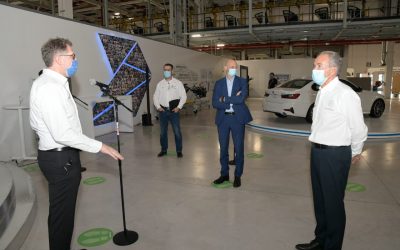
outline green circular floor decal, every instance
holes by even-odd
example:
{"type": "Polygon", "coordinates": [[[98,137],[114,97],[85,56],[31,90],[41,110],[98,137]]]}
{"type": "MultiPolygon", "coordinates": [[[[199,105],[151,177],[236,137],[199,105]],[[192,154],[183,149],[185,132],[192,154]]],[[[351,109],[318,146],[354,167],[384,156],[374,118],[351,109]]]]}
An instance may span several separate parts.
{"type": "Polygon", "coordinates": [[[95,177],[91,177],[84,180],[83,183],[87,185],[95,185],[105,182],[105,178],[104,177],[100,177],[99,176],[95,177]]]}
{"type": "Polygon", "coordinates": [[[263,156],[263,154],[257,153],[248,153],[246,156],[249,158],[253,159],[262,158],[263,156]]]}
{"type": "MultiPolygon", "coordinates": [[[[118,146],[118,144],[116,143],[111,143],[110,146],[113,147],[117,148],[118,146]]],[[[120,142],[120,146],[124,145],[124,143],[120,142]]]]}
{"type": "Polygon", "coordinates": [[[95,228],[87,231],[79,235],[77,242],[82,246],[87,247],[93,247],[103,245],[106,243],[111,239],[112,239],[113,233],[110,229],[104,228],[95,228]]]}
{"type": "Polygon", "coordinates": [[[177,154],[177,153],[173,151],[168,151],[167,154],[167,156],[175,156],[176,158],[177,154]]]}
{"type": "Polygon", "coordinates": [[[35,164],[31,164],[23,167],[24,170],[28,172],[32,172],[40,170],[39,169],[39,167],[37,163],[33,163],[35,164]]]}
{"type": "Polygon", "coordinates": [[[272,141],[273,139],[273,138],[265,136],[264,137],[263,135],[262,140],[267,141],[272,141]]]}
{"type": "Polygon", "coordinates": [[[362,192],[366,190],[365,186],[361,185],[362,184],[352,183],[347,183],[346,190],[346,191],[353,192],[362,192]]]}
{"type": "Polygon", "coordinates": [[[228,188],[233,186],[233,183],[229,181],[224,181],[223,183],[219,184],[212,183],[212,186],[216,188],[228,188]]]}
{"type": "Polygon", "coordinates": [[[208,133],[204,132],[205,133],[201,133],[197,134],[197,137],[200,138],[207,139],[209,137],[208,133]]]}

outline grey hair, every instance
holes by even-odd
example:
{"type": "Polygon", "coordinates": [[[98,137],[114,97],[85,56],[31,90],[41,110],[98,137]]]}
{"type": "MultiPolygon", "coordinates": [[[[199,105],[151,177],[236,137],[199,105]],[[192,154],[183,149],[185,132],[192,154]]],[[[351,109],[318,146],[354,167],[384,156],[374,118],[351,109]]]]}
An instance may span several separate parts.
{"type": "Polygon", "coordinates": [[[68,46],[72,47],[72,43],[67,39],[61,38],[52,38],[54,39],[49,39],[41,48],[41,50],[42,58],[46,66],[47,67],[51,67],[53,64],[54,57],[57,53],[64,52],[67,50],[67,46],[68,46]]]}
{"type": "Polygon", "coordinates": [[[324,51],[319,54],[320,55],[327,55],[329,58],[329,62],[328,62],[330,67],[333,67],[337,69],[337,74],[338,76],[341,69],[342,63],[342,59],[338,53],[333,51],[324,51]]]}

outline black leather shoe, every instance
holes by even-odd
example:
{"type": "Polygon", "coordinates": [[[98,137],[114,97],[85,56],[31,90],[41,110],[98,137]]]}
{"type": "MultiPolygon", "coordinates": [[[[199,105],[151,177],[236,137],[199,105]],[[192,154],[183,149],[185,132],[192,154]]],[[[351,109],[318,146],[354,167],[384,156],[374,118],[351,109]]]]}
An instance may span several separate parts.
{"type": "Polygon", "coordinates": [[[233,160],[235,159],[231,160],[227,163],[230,165],[235,165],[235,160],[233,160]]]}
{"type": "Polygon", "coordinates": [[[236,176],[235,175],[234,184],[233,182],[233,187],[235,187],[236,188],[241,186],[241,178],[236,176]]]}
{"type": "Polygon", "coordinates": [[[177,152],[177,156],[178,158],[182,158],[183,156],[182,152],[177,152]]]}
{"type": "Polygon", "coordinates": [[[229,181],[229,176],[220,176],[220,177],[212,182],[215,184],[221,184],[226,181],[229,181]]]}
{"type": "Polygon", "coordinates": [[[88,169],[86,167],[81,167],[81,172],[84,172],[88,169]]]}
{"type": "Polygon", "coordinates": [[[313,240],[309,243],[299,244],[294,247],[298,250],[323,250],[323,246],[315,239],[313,240]]]}
{"type": "Polygon", "coordinates": [[[161,157],[167,154],[167,152],[162,151],[156,156],[161,157]]]}

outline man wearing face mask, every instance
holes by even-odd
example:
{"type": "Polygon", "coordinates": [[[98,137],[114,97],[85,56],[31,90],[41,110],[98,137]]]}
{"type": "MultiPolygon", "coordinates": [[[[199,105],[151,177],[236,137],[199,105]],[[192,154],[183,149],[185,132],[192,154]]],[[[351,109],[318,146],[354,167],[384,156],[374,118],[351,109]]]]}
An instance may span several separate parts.
{"type": "Polygon", "coordinates": [[[317,96],[313,112],[313,119],[310,138],[311,144],[311,176],[315,216],[316,220],[315,239],[308,243],[295,245],[297,250],[338,250],[342,249],[346,220],[344,199],[350,165],[360,160],[364,142],[367,138],[368,129],[364,123],[360,98],[353,90],[338,79],[342,59],[336,52],[324,51],[315,59],[312,75],[313,81],[321,86],[317,96]]]}
{"type": "Polygon", "coordinates": [[[167,154],[168,144],[168,123],[170,122],[175,136],[175,140],[177,156],[179,158],[183,158],[182,149],[182,136],[180,126],[180,119],[179,112],[183,107],[187,98],[185,89],[182,82],[172,76],[173,65],[167,62],[163,67],[163,73],[164,79],[158,83],[153,97],[153,101],[155,106],[159,112],[160,124],[160,136],[161,152],[156,156],[161,157],[167,154]]]}
{"type": "Polygon", "coordinates": [[[237,65],[236,61],[231,59],[226,62],[224,69],[226,76],[216,82],[214,89],[212,100],[212,105],[217,111],[215,121],[218,128],[218,133],[220,148],[220,162],[221,168],[220,173],[220,177],[212,182],[215,184],[221,184],[229,180],[229,151],[229,140],[230,134],[232,134],[235,156],[234,158],[236,167],[234,174],[235,176],[233,186],[236,188],[241,186],[241,177],[243,172],[244,158],[244,141],[245,125],[253,119],[245,102],[248,92],[248,85],[247,80],[236,76],[237,70],[237,65]]]}
{"type": "Polygon", "coordinates": [[[48,182],[49,198],[49,206],[48,229],[50,250],[69,250],[73,232],[76,200],[81,177],[81,166],[79,154],[79,150],[95,153],[100,152],[110,155],[112,158],[121,160],[124,158],[116,150],[99,141],[89,138],[83,134],[76,106],[69,89],[67,78],[72,76],[77,70],[78,64],[72,49],[72,44],[68,39],[56,38],[48,41],[41,48],[42,57],[46,67],[43,72],[33,83],[30,95],[30,124],[39,137],[38,162],[40,168],[48,182]]]}

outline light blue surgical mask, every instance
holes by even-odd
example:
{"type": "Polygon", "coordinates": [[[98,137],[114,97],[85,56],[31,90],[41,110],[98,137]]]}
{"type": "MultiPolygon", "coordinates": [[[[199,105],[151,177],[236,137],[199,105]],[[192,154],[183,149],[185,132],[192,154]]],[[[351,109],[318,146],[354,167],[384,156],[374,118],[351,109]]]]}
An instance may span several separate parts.
{"type": "Polygon", "coordinates": [[[238,71],[234,68],[230,68],[228,72],[228,75],[232,77],[236,75],[236,71],[238,71]]]}
{"type": "Polygon", "coordinates": [[[78,68],[78,62],[77,60],[73,60],[71,66],[68,68],[66,74],[67,72],[67,77],[72,77],[76,72],[78,68]]]}
{"type": "Polygon", "coordinates": [[[324,70],[320,70],[314,69],[312,72],[312,78],[315,83],[319,85],[322,85],[326,80],[326,79],[325,75],[324,70]]]}
{"type": "Polygon", "coordinates": [[[166,77],[166,79],[171,77],[172,74],[171,71],[164,71],[163,73],[165,79],[166,77]]]}

